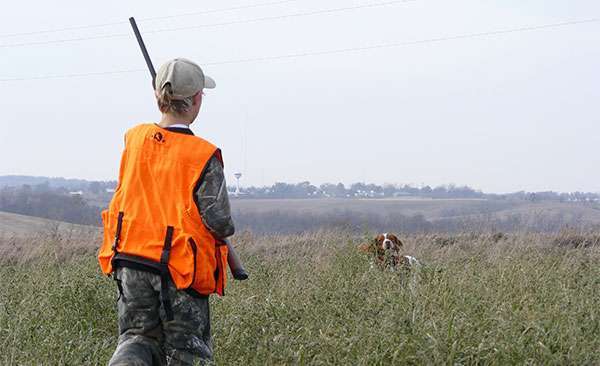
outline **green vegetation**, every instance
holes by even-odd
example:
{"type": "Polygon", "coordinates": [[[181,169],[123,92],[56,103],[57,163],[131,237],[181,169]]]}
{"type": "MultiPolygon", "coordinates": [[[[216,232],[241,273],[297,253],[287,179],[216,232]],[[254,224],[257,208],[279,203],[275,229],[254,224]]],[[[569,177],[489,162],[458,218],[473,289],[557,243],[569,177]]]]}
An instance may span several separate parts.
{"type": "MultiPolygon", "coordinates": [[[[250,281],[230,283],[226,297],[212,300],[213,331],[217,365],[304,364],[378,365],[383,364],[600,364],[600,247],[576,248],[558,247],[550,236],[512,236],[494,239],[483,235],[463,235],[443,247],[427,235],[406,238],[407,251],[426,262],[415,283],[405,272],[384,272],[369,266],[369,259],[353,249],[362,239],[330,231],[304,235],[257,237],[242,235],[237,239],[252,276],[250,281]]],[[[57,365],[106,364],[116,344],[115,290],[112,281],[101,276],[91,251],[81,258],[70,259],[56,252],[66,244],[50,245],[41,258],[19,263],[13,260],[0,267],[0,365],[40,364],[57,365]]]]}

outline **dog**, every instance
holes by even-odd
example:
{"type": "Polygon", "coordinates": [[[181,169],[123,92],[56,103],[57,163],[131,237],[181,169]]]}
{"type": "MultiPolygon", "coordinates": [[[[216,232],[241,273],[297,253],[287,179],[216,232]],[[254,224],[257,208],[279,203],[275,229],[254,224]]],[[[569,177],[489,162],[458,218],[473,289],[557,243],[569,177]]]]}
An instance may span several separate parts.
{"type": "Polygon", "coordinates": [[[372,255],[376,264],[383,269],[388,269],[394,271],[397,269],[403,268],[408,269],[420,266],[420,262],[415,257],[408,255],[404,255],[404,245],[400,239],[396,235],[389,233],[384,233],[376,236],[372,242],[360,245],[359,248],[362,251],[372,255]]]}

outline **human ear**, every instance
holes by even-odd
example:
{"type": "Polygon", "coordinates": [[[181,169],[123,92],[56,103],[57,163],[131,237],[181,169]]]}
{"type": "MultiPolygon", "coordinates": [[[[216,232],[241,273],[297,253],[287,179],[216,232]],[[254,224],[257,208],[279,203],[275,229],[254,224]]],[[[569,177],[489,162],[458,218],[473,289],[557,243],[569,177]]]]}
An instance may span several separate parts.
{"type": "Polygon", "coordinates": [[[194,95],[193,98],[193,105],[197,105],[201,104],[202,100],[203,93],[204,92],[200,91],[194,95]]]}

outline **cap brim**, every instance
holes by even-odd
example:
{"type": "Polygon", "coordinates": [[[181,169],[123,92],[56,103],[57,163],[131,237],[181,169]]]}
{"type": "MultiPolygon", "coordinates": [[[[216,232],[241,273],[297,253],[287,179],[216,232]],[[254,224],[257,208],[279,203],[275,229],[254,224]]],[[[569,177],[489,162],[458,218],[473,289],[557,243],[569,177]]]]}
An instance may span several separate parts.
{"type": "Polygon", "coordinates": [[[205,75],[204,78],[204,88],[207,89],[212,89],[216,87],[216,84],[214,80],[210,77],[205,75]]]}

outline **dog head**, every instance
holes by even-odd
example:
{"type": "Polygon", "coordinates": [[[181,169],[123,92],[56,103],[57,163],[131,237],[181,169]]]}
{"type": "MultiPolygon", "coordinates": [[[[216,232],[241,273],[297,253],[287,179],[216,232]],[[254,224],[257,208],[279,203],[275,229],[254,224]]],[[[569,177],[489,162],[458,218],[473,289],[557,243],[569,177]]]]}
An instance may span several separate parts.
{"type": "Polygon", "coordinates": [[[393,234],[387,233],[379,234],[375,239],[375,245],[378,251],[390,251],[398,253],[403,249],[403,244],[397,236],[393,234]]]}
{"type": "Polygon", "coordinates": [[[403,244],[399,238],[396,235],[387,233],[377,235],[370,243],[362,244],[360,248],[363,252],[367,252],[373,255],[377,263],[386,267],[388,266],[395,267],[400,259],[400,254],[403,249],[403,244]]]}

